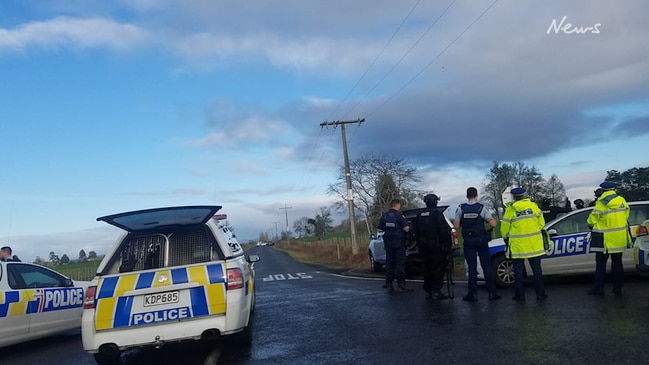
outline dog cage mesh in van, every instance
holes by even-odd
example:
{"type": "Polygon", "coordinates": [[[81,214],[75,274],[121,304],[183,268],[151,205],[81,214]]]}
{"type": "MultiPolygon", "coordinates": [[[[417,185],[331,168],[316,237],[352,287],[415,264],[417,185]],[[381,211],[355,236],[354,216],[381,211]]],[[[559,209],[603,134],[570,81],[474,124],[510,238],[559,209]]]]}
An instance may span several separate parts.
{"type": "Polygon", "coordinates": [[[211,260],[211,244],[206,232],[203,229],[199,230],[166,234],[156,234],[140,236],[135,236],[129,239],[125,245],[121,253],[121,264],[119,268],[119,272],[127,272],[145,270],[174,266],[193,264],[207,262],[211,260]]]}

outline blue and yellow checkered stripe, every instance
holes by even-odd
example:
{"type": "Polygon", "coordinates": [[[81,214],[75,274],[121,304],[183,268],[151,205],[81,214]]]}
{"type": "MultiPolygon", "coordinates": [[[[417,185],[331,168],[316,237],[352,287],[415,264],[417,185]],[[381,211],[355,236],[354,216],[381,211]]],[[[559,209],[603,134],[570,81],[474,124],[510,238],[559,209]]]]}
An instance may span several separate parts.
{"type": "MultiPolygon", "coordinates": [[[[140,273],[126,274],[99,279],[97,287],[95,323],[96,330],[101,330],[129,326],[134,298],[133,296],[124,296],[125,292],[142,289],[168,287],[173,290],[173,285],[192,283],[196,283],[201,286],[188,289],[191,297],[190,317],[195,317],[209,315],[222,314],[226,312],[226,287],[227,283],[226,268],[223,263],[179,268],[140,273]],[[170,279],[161,282],[155,279],[163,275],[170,279]]],[[[181,302],[178,306],[184,306],[181,302]]]]}
{"type": "Polygon", "coordinates": [[[28,314],[41,312],[43,308],[42,307],[43,300],[42,296],[43,292],[42,289],[26,289],[24,290],[0,291],[0,318],[12,316],[20,316],[28,314]],[[38,291],[41,296],[34,296],[38,291]]]}

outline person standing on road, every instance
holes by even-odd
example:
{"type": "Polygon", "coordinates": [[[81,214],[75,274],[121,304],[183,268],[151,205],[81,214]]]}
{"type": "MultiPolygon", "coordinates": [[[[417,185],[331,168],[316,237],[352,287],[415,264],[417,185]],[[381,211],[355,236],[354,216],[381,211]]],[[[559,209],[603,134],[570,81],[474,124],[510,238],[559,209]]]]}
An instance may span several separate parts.
{"type": "Polygon", "coordinates": [[[443,215],[437,208],[438,196],[434,194],[429,194],[423,197],[426,208],[418,214],[414,223],[415,235],[420,252],[424,271],[423,277],[424,279],[423,288],[426,293],[426,299],[430,299],[434,298],[439,300],[448,299],[447,295],[441,292],[444,284],[444,275],[448,264],[447,257],[452,245],[451,229],[443,215]]]}
{"type": "Polygon", "coordinates": [[[490,256],[488,242],[490,241],[490,237],[485,227],[485,223],[489,224],[493,229],[498,224],[489,211],[482,204],[477,202],[478,198],[478,193],[476,187],[469,187],[466,192],[468,203],[461,204],[456,210],[454,224],[455,229],[462,228],[464,255],[467,262],[468,270],[468,293],[463,297],[463,301],[478,302],[477,291],[477,258],[479,258],[483,271],[489,294],[488,298],[490,301],[499,299],[502,297],[496,293],[496,287],[490,263],[490,256]]]}
{"type": "Polygon", "coordinates": [[[615,183],[606,181],[599,185],[602,192],[587,220],[588,225],[591,229],[590,252],[596,252],[596,264],[594,286],[586,292],[592,295],[603,295],[606,266],[609,255],[611,256],[611,268],[613,279],[613,294],[622,295],[623,272],[622,255],[627,248],[632,246],[632,240],[628,229],[629,207],[625,199],[614,191],[615,183]]]}
{"type": "Polygon", "coordinates": [[[6,261],[21,262],[21,261],[18,257],[14,255],[12,257],[12,251],[11,247],[7,246],[3,246],[5,247],[0,248],[0,261],[6,261]]]}
{"type": "Polygon", "coordinates": [[[400,211],[402,202],[398,199],[393,199],[390,204],[391,208],[388,212],[384,213],[381,218],[377,228],[379,232],[383,232],[383,238],[386,254],[386,282],[384,286],[390,292],[396,292],[392,282],[396,279],[397,283],[397,292],[403,292],[412,291],[412,289],[407,288],[405,282],[405,266],[406,256],[404,242],[404,236],[410,229],[404,216],[400,211]]]}
{"type": "Polygon", "coordinates": [[[519,187],[511,190],[514,201],[506,210],[502,220],[501,233],[507,245],[506,253],[513,262],[515,285],[515,295],[511,298],[516,301],[525,301],[524,274],[524,259],[528,260],[533,272],[535,288],[537,300],[541,301],[547,298],[544,287],[541,264],[541,257],[546,254],[542,229],[545,224],[542,212],[536,204],[526,197],[524,188],[519,187]]]}

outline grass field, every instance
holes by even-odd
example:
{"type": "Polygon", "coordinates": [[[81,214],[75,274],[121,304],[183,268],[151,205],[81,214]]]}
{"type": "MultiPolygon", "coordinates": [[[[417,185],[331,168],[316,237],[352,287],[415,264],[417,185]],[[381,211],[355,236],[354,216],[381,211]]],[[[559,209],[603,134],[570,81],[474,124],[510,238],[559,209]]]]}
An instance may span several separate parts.
{"type": "Polygon", "coordinates": [[[89,281],[94,277],[97,269],[101,261],[99,259],[95,261],[91,261],[75,263],[72,263],[64,265],[58,265],[50,268],[74,280],[89,281]]]}

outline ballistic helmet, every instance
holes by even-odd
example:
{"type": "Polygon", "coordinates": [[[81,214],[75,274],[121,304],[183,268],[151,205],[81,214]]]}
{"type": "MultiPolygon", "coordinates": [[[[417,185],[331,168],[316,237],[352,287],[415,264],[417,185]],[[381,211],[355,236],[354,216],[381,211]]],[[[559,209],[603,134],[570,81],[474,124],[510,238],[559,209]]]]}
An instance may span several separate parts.
{"type": "Polygon", "coordinates": [[[423,200],[427,207],[436,207],[438,203],[439,199],[439,197],[435,194],[428,194],[424,196],[423,200]]]}

